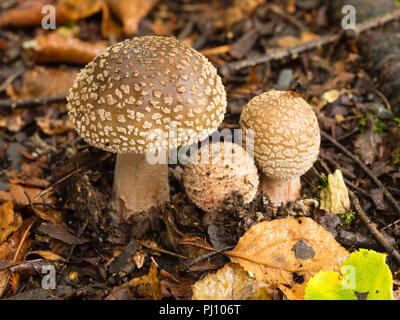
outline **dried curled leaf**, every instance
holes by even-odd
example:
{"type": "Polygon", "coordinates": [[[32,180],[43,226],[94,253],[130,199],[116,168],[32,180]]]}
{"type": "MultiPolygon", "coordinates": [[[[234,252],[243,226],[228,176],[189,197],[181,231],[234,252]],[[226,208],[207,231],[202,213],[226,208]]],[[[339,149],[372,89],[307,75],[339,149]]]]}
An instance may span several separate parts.
{"type": "Polygon", "coordinates": [[[196,282],[193,287],[193,294],[192,299],[195,300],[270,300],[270,298],[267,291],[268,287],[264,282],[251,278],[247,272],[239,265],[235,263],[228,263],[214,274],[209,274],[203,279],[196,282]]]}
{"type": "Polygon", "coordinates": [[[73,130],[74,128],[72,121],[69,119],[54,119],[43,117],[37,117],[36,119],[36,123],[45,134],[49,135],[62,134],[69,131],[73,130]]]}
{"type": "Polygon", "coordinates": [[[350,201],[347,188],[345,183],[343,179],[343,176],[340,170],[336,170],[333,174],[328,174],[328,186],[322,189],[320,193],[321,201],[320,208],[329,212],[339,214],[343,214],[348,212],[350,208],[350,201]]]}
{"type": "Polygon", "coordinates": [[[95,56],[106,50],[106,46],[104,42],[92,43],[82,41],[78,39],[64,36],[54,32],[45,35],[41,35],[35,38],[34,42],[29,45],[35,50],[35,60],[40,63],[66,63],[83,65],[88,63],[93,60],[95,56]]]}
{"type": "Polygon", "coordinates": [[[57,5],[57,9],[62,11],[64,15],[68,17],[72,21],[74,21],[88,17],[100,11],[102,7],[103,0],[58,0],[57,5]]]}
{"type": "Polygon", "coordinates": [[[144,299],[159,300],[162,298],[161,289],[161,285],[157,277],[158,273],[156,263],[152,259],[152,263],[148,274],[137,278],[133,278],[133,279],[117,288],[125,289],[129,288],[130,289],[134,287],[134,292],[137,293],[137,298],[144,299]]]}
{"type": "Polygon", "coordinates": [[[235,248],[231,251],[225,252],[233,262],[239,263],[245,270],[254,275],[257,280],[264,281],[269,285],[279,287],[289,299],[303,299],[306,284],[311,277],[321,270],[339,270],[342,263],[349,253],[336,241],[331,233],[310,218],[303,217],[301,218],[288,218],[263,222],[252,226],[242,237],[235,248]]]}
{"type": "MultiPolygon", "coordinates": [[[[43,19],[44,15],[42,12],[43,7],[47,5],[54,5],[53,1],[45,0],[27,0],[25,1],[19,1],[19,4],[15,7],[4,11],[0,16],[0,28],[11,27],[27,27],[31,26],[40,25],[43,19]]],[[[55,10],[57,24],[68,22],[69,18],[65,15],[63,11],[59,10],[55,10]]]]}
{"type": "Polygon", "coordinates": [[[10,235],[21,225],[22,221],[21,215],[14,212],[13,205],[11,201],[8,201],[0,205],[0,243],[3,243],[8,237],[10,235]]]}
{"type": "Polygon", "coordinates": [[[123,30],[125,34],[130,35],[135,34],[137,30],[139,23],[150,11],[158,2],[160,0],[106,0],[106,3],[112,12],[122,21],[123,25],[123,30]]]}
{"type": "Polygon", "coordinates": [[[69,89],[73,84],[78,72],[77,71],[73,71],[58,69],[49,69],[41,67],[33,67],[35,68],[25,71],[22,77],[21,84],[18,88],[13,88],[11,98],[16,99],[51,96],[67,94],[69,89]]]}

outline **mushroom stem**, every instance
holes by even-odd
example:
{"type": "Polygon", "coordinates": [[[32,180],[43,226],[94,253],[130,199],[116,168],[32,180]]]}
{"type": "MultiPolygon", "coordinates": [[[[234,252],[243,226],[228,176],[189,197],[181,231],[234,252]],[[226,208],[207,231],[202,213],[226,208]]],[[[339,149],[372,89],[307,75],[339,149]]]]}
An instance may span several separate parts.
{"type": "Polygon", "coordinates": [[[301,186],[300,177],[301,176],[297,176],[288,180],[283,181],[270,179],[263,175],[262,175],[260,184],[259,185],[259,190],[265,194],[267,194],[274,205],[280,205],[282,201],[285,203],[289,201],[294,201],[298,198],[301,186]]]}
{"type": "Polygon", "coordinates": [[[141,222],[146,219],[148,215],[144,212],[169,200],[168,164],[150,164],[146,158],[146,154],[130,153],[123,154],[118,152],[117,156],[114,176],[113,191],[113,198],[116,210],[114,218],[119,222],[126,222],[129,220],[132,222],[141,222]]]}

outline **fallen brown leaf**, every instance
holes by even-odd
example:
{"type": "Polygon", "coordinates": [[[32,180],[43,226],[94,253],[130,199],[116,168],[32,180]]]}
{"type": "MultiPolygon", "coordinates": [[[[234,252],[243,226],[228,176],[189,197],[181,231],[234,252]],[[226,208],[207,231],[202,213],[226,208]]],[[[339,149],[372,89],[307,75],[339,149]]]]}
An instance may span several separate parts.
{"type": "Polygon", "coordinates": [[[131,35],[136,34],[139,23],[150,11],[160,0],[105,0],[107,5],[114,14],[122,21],[123,25],[123,30],[126,35],[131,35]]]}
{"type": "Polygon", "coordinates": [[[72,21],[74,21],[88,17],[100,11],[102,7],[103,0],[57,0],[57,9],[62,11],[62,13],[72,21]]]}
{"type": "MultiPolygon", "coordinates": [[[[27,27],[31,26],[40,25],[44,16],[42,12],[43,6],[48,5],[54,5],[54,2],[50,0],[27,0],[25,1],[19,1],[16,7],[5,10],[0,16],[0,28],[11,27],[27,27]]],[[[56,20],[58,24],[61,24],[69,21],[69,18],[60,10],[55,10],[56,14],[56,20]]]]}
{"type": "Polygon", "coordinates": [[[21,84],[19,88],[13,88],[11,98],[16,99],[52,96],[67,94],[69,89],[72,85],[77,75],[76,71],[46,68],[36,66],[32,69],[26,71],[22,76],[21,84]]]}
{"type": "Polygon", "coordinates": [[[62,134],[69,131],[73,130],[74,128],[72,121],[69,118],[64,120],[60,119],[54,119],[43,117],[36,117],[36,123],[45,134],[50,135],[62,134]]]}
{"type": "Polygon", "coordinates": [[[265,281],[268,285],[279,287],[289,299],[303,299],[305,286],[309,279],[320,270],[331,270],[338,271],[348,252],[336,241],[331,233],[310,218],[303,217],[298,219],[294,218],[279,219],[259,223],[251,227],[240,239],[236,247],[231,251],[225,252],[230,258],[232,262],[238,263],[258,280],[265,281]]]}
{"type": "Polygon", "coordinates": [[[35,39],[30,46],[34,51],[35,61],[41,63],[66,63],[82,65],[86,64],[93,60],[95,56],[102,52],[106,49],[106,45],[104,42],[92,43],[82,41],[76,38],[66,37],[57,33],[53,32],[45,35],[41,35],[35,38],[35,39]]]}
{"type": "MultiPolygon", "coordinates": [[[[18,262],[22,260],[30,246],[30,240],[28,240],[29,231],[32,225],[36,218],[29,218],[24,221],[9,239],[0,245],[0,259],[7,260],[14,262],[18,262]]],[[[0,297],[7,293],[7,288],[11,287],[13,294],[15,294],[19,278],[19,275],[11,273],[7,270],[0,270],[0,297]]]]}
{"type": "Polygon", "coordinates": [[[131,279],[130,281],[118,287],[114,288],[113,292],[116,288],[125,289],[130,289],[134,287],[134,291],[137,299],[142,299],[159,300],[162,298],[161,291],[161,286],[159,281],[157,277],[158,272],[156,263],[152,259],[152,263],[149,271],[146,275],[136,278],[131,279]]]}
{"type": "Polygon", "coordinates": [[[15,213],[14,210],[13,205],[11,201],[8,201],[0,205],[0,243],[2,243],[21,225],[22,221],[21,215],[19,213],[15,213]]]}

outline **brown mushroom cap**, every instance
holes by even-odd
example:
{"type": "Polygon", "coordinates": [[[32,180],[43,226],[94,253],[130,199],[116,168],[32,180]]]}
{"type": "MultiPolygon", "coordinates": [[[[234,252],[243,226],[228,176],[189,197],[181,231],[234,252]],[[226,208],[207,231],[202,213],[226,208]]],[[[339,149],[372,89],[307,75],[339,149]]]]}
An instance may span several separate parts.
{"type": "Polygon", "coordinates": [[[310,169],[318,156],[320,144],[320,131],[317,118],[310,105],[296,93],[287,91],[281,91],[271,90],[251,99],[242,111],[240,119],[240,125],[243,130],[248,129],[254,129],[254,156],[257,163],[267,177],[274,180],[287,180],[296,176],[300,176],[310,169]]]}
{"type": "Polygon", "coordinates": [[[189,163],[185,166],[183,176],[183,181],[186,192],[190,200],[197,206],[207,212],[224,210],[224,200],[235,195],[243,196],[243,203],[250,203],[256,195],[259,182],[258,173],[254,161],[242,147],[236,144],[229,142],[218,142],[204,145],[190,158],[189,163]]]}
{"type": "Polygon", "coordinates": [[[223,119],[226,108],[226,95],[225,90],[215,68],[203,55],[186,45],[172,38],[152,36],[146,36],[131,39],[111,46],[82,69],[68,96],[68,106],[69,114],[78,132],[89,144],[111,152],[132,152],[141,153],[191,144],[205,138],[216,129],[223,119]]]}

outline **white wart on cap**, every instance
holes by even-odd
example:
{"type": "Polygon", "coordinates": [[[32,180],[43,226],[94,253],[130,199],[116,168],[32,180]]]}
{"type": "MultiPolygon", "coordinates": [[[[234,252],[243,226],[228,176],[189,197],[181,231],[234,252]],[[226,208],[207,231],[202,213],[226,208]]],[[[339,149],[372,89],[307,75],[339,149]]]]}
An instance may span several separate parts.
{"type": "MultiPolygon", "coordinates": [[[[282,188],[287,189],[282,196],[275,197],[272,193],[269,197],[275,202],[294,200],[297,196],[300,185],[299,177],[311,168],[318,156],[320,144],[320,131],[317,118],[310,105],[296,93],[288,91],[281,91],[271,90],[251,99],[241,112],[240,125],[243,130],[248,129],[254,130],[254,157],[258,165],[267,179],[263,179],[263,187],[269,183],[275,184],[276,189],[282,188]],[[288,185],[283,182],[292,182],[288,185]]],[[[275,190],[280,194],[283,190],[275,190]]],[[[264,188],[265,191],[271,188],[264,188]]]]}
{"type": "Polygon", "coordinates": [[[215,68],[203,55],[186,45],[172,38],[152,36],[145,36],[115,44],[98,56],[81,71],[68,96],[68,104],[69,114],[78,132],[87,143],[110,152],[125,153],[130,152],[141,153],[191,144],[205,138],[216,129],[223,119],[226,108],[226,93],[215,68]],[[169,139],[170,132],[176,136],[169,139]]]}
{"type": "Polygon", "coordinates": [[[70,117],[78,133],[87,143],[104,150],[117,153],[113,188],[114,218],[119,222],[131,222],[137,226],[137,233],[132,231],[132,235],[137,236],[146,228],[149,209],[161,205],[169,200],[168,163],[149,163],[146,152],[164,152],[168,155],[168,149],[191,144],[204,139],[217,129],[223,119],[226,108],[226,93],[216,69],[202,54],[173,38],[152,36],[135,38],[113,45],[82,69],[69,93],[67,106],[70,117]]]}

